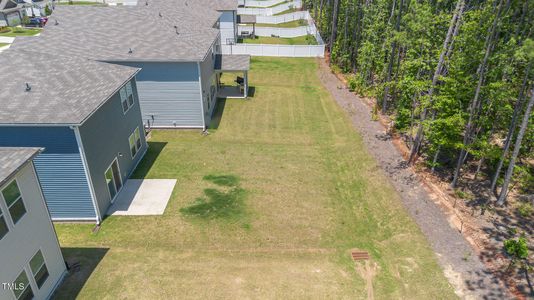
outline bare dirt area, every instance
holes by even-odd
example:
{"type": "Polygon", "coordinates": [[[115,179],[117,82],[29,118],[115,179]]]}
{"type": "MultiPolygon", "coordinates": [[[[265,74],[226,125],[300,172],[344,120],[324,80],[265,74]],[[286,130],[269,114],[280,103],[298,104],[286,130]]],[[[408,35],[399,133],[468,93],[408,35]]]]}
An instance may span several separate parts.
{"type": "Polygon", "coordinates": [[[332,73],[326,61],[320,60],[318,73],[321,82],[350,117],[355,128],[359,131],[369,152],[373,155],[389,178],[399,194],[405,207],[430,243],[446,276],[454,287],[458,296],[465,299],[499,299],[516,297],[521,299],[525,291],[512,284],[511,275],[506,276],[502,271],[509,262],[501,252],[503,236],[502,231],[498,238],[488,238],[501,230],[498,226],[500,220],[496,219],[500,214],[501,222],[506,217],[497,211],[478,215],[462,200],[458,201],[439,178],[430,175],[423,169],[408,167],[403,155],[407,150],[402,140],[392,137],[386,133],[387,120],[373,121],[368,99],[363,99],[348,90],[343,79],[332,73]]]}

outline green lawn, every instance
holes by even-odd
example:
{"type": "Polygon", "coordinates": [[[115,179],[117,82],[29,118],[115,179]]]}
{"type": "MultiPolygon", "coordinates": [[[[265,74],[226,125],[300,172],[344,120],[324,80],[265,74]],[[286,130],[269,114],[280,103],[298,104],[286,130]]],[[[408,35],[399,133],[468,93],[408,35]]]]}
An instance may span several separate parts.
{"type": "Polygon", "coordinates": [[[294,45],[317,45],[317,42],[314,36],[310,35],[306,35],[308,36],[303,36],[292,38],[267,37],[260,37],[258,36],[254,39],[249,38],[243,39],[243,43],[256,44],[271,44],[294,45]]]}
{"type": "Polygon", "coordinates": [[[286,14],[298,11],[298,9],[296,8],[292,8],[288,9],[279,13],[273,15],[276,16],[286,14]]]}
{"type": "Polygon", "coordinates": [[[32,28],[12,27],[7,27],[5,33],[4,31],[0,33],[0,36],[12,37],[21,36],[33,36],[39,33],[40,33],[41,29],[36,28],[32,28]]]}
{"type": "Polygon", "coordinates": [[[249,299],[253,298],[310,299],[366,299],[370,287],[376,299],[451,299],[456,297],[438,265],[435,256],[418,228],[407,214],[394,190],[368,152],[349,119],[322,86],[317,76],[316,59],[253,58],[249,75],[250,83],[255,89],[254,97],[247,100],[234,99],[220,102],[217,121],[206,137],[195,130],[153,130],[149,151],[133,176],[137,178],[174,178],[178,180],[171,199],[163,216],[130,217],[108,217],[97,234],[91,233],[92,224],[55,224],[66,259],[81,261],[81,270],[68,278],[60,289],[57,299],[70,299],[77,295],[81,299],[212,299],[249,299]],[[368,250],[372,258],[368,264],[354,263],[349,256],[351,249],[368,250]],[[373,284],[366,286],[366,278],[373,284]]]}
{"type": "Polygon", "coordinates": [[[3,47],[8,46],[6,45],[10,45],[7,43],[0,43],[0,48],[3,47]]]}
{"type": "Polygon", "coordinates": [[[301,26],[307,26],[308,24],[307,20],[301,19],[303,20],[296,20],[288,22],[275,24],[261,23],[257,23],[256,26],[259,27],[270,27],[289,28],[293,28],[301,26]]]}

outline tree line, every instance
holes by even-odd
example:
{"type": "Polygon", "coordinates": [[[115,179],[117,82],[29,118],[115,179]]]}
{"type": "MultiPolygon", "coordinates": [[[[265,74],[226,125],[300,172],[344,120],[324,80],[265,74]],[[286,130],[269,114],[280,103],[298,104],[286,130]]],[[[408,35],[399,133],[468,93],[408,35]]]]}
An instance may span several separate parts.
{"type": "Polygon", "coordinates": [[[403,136],[410,148],[409,163],[424,162],[433,173],[438,169],[447,174],[453,188],[468,177],[472,179],[486,179],[488,188],[495,195],[496,205],[503,205],[512,187],[524,194],[532,194],[534,190],[534,124],[533,120],[534,87],[532,66],[534,62],[534,1],[528,0],[305,0],[305,5],[310,11],[329,49],[331,67],[349,75],[349,87],[362,95],[375,97],[376,101],[376,113],[388,114],[393,120],[396,131],[403,136]]]}

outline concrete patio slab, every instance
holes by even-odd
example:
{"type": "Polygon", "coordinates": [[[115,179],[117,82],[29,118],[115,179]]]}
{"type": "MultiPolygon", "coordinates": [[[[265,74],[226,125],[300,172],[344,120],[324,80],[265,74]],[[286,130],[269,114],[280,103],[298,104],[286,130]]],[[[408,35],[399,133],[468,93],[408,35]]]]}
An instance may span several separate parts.
{"type": "Polygon", "coordinates": [[[175,179],[129,179],[124,186],[113,203],[108,210],[107,215],[162,215],[164,212],[177,180],[175,179]]]}

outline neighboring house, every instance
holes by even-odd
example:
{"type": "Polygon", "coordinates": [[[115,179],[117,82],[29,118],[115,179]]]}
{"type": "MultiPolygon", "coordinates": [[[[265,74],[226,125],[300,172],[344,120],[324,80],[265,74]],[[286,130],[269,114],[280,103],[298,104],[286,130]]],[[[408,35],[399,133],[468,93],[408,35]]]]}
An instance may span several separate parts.
{"type": "Polygon", "coordinates": [[[17,26],[21,24],[22,20],[25,15],[25,11],[23,6],[23,2],[19,3],[18,1],[12,0],[0,0],[0,27],[7,26],[17,26]]]}
{"type": "Polygon", "coordinates": [[[0,55],[0,108],[0,147],[41,147],[46,149],[33,160],[52,219],[60,221],[101,221],[111,203],[147,150],[139,106],[135,76],[139,70],[134,68],[70,57],[18,50],[8,49],[0,55]]]}
{"type": "Polygon", "coordinates": [[[40,150],[39,148],[0,148],[0,285],[0,299],[48,299],[62,280],[66,272],[66,266],[59,245],[58,240],[45,203],[32,161],[38,154],[40,150]]]}
{"type": "MultiPolygon", "coordinates": [[[[220,44],[224,45],[231,44],[235,44],[237,40],[238,29],[237,24],[237,9],[238,5],[236,0],[198,0],[194,1],[180,0],[150,0],[148,7],[154,11],[163,11],[166,13],[177,13],[176,18],[181,18],[184,12],[197,17],[196,23],[203,22],[205,27],[213,27],[220,30],[220,44]]],[[[146,5],[146,2],[140,1],[138,5],[146,5]]]]}
{"type": "Polygon", "coordinates": [[[52,10],[54,7],[53,0],[0,0],[0,27],[7,26],[17,26],[22,24],[22,21],[25,16],[32,17],[46,16],[46,7],[49,6],[52,10]]]}
{"type": "Polygon", "coordinates": [[[46,7],[48,6],[51,10],[54,9],[54,5],[53,0],[23,0],[25,4],[24,6],[25,8],[25,15],[29,16],[30,17],[34,17],[46,16],[46,7]]]}
{"type": "MultiPolygon", "coordinates": [[[[163,1],[147,1],[136,6],[92,7],[57,7],[38,39],[17,38],[11,49],[30,49],[51,54],[64,53],[93,60],[134,67],[142,69],[137,76],[137,83],[144,126],[152,128],[195,128],[204,129],[208,127],[216,104],[219,87],[219,80],[222,70],[216,69],[215,59],[221,50],[221,33],[217,27],[222,13],[209,5],[219,1],[179,1],[172,2],[163,1]]],[[[238,65],[248,65],[250,58],[246,56],[239,56],[244,62],[238,65]]]]}

